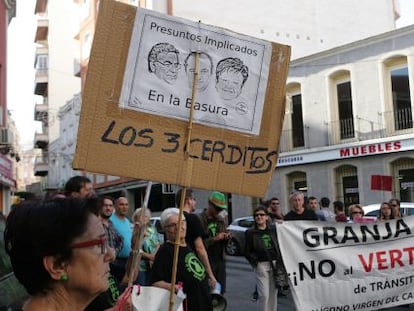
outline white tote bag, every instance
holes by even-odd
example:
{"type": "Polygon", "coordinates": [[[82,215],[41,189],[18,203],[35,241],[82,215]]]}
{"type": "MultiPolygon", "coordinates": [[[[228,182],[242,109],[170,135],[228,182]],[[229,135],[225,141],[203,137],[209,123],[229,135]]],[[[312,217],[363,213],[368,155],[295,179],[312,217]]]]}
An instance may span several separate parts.
{"type": "MultiPolygon", "coordinates": [[[[134,286],[132,293],[132,303],[134,311],[168,311],[169,309],[170,291],[162,288],[151,286],[134,286]]],[[[174,300],[173,311],[183,311],[182,303],[184,298],[174,295],[174,300]]]]}

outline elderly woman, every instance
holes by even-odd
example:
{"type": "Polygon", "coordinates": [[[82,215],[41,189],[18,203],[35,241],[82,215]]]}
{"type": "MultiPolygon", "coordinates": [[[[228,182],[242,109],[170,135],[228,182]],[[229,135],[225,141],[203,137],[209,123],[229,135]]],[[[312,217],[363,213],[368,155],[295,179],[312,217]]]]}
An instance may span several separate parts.
{"type": "Polygon", "coordinates": [[[51,201],[41,202],[27,202],[17,207],[9,214],[4,235],[5,239],[6,251],[10,257],[15,275],[31,296],[24,306],[23,310],[57,310],[61,311],[70,310],[83,310],[96,297],[108,289],[109,262],[114,254],[108,247],[104,229],[100,220],[94,213],[99,206],[96,199],[83,200],[79,199],[56,199],[51,201]]]}
{"type": "Polygon", "coordinates": [[[184,216],[182,214],[182,221],[180,231],[178,231],[179,211],[177,208],[168,208],[162,212],[160,218],[161,224],[166,234],[166,241],[159,249],[155,257],[150,278],[152,285],[169,290],[171,286],[171,280],[173,267],[174,245],[177,234],[179,235],[179,249],[176,278],[176,284],[182,284],[183,290],[187,297],[183,304],[187,306],[186,311],[212,311],[212,305],[209,291],[207,274],[205,268],[195,254],[187,245],[185,241],[186,231],[186,224],[184,216]]]}

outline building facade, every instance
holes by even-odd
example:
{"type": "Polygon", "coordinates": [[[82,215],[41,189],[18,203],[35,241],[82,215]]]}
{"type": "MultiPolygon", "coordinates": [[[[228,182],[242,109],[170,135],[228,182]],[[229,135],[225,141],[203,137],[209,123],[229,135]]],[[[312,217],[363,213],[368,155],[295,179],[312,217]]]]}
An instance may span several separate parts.
{"type": "Polygon", "coordinates": [[[15,139],[14,124],[10,118],[7,99],[7,53],[7,34],[8,26],[11,20],[15,16],[16,6],[16,1],[1,0],[0,3],[0,212],[6,214],[10,211],[11,201],[11,193],[16,189],[16,170],[16,160],[19,159],[18,150],[16,147],[17,142],[15,139]]]}
{"type": "MultiPolygon", "coordinates": [[[[326,64],[326,72],[306,72],[304,68],[296,64],[314,62],[309,68],[319,68],[318,58],[325,53],[335,53],[363,43],[354,40],[366,38],[395,29],[395,21],[398,16],[398,2],[390,0],[343,1],[332,3],[328,1],[297,1],[293,2],[262,0],[259,5],[246,0],[236,1],[194,1],[190,2],[181,0],[135,0],[126,2],[162,12],[219,26],[264,39],[291,45],[294,60],[292,64],[288,87],[290,101],[287,109],[280,149],[280,160],[268,192],[267,197],[278,195],[286,207],[288,194],[293,188],[311,192],[319,196],[325,190],[324,194],[333,198],[345,198],[342,192],[359,191],[358,199],[365,203],[365,195],[361,193],[365,188],[350,186],[344,190],[339,186],[328,188],[324,185],[318,190],[317,185],[311,181],[315,175],[316,180],[323,176],[336,186],[336,175],[324,171],[328,162],[344,177],[348,176],[347,166],[332,164],[341,158],[321,162],[324,155],[313,158],[313,162],[292,162],[315,151],[330,153],[332,149],[346,148],[362,140],[370,144],[374,136],[381,134],[381,139],[390,139],[385,132],[381,132],[377,120],[371,120],[373,108],[362,108],[364,105],[371,107],[374,99],[370,99],[370,103],[360,102],[361,112],[355,107],[349,112],[349,102],[347,108],[334,109],[335,95],[335,81],[344,82],[339,88],[342,96],[349,96],[350,67],[359,58],[344,58],[340,62],[348,62],[349,66],[337,70],[338,62],[331,61],[326,64]],[[314,84],[331,70],[333,75],[327,80],[334,84],[312,90],[314,84]],[[340,131],[347,131],[352,124],[354,130],[344,136],[340,131]],[[349,42],[354,42],[333,50],[323,51],[349,42]],[[329,96],[325,98],[321,93],[329,89],[329,96]],[[378,17],[371,22],[373,13],[378,17]],[[370,120],[362,126],[363,119],[370,120]],[[297,134],[302,127],[303,135],[297,134]],[[346,23],[347,31],[342,30],[346,23]],[[339,133],[335,125],[340,126],[339,133]]],[[[79,7],[80,17],[79,28],[76,37],[79,43],[80,52],[75,72],[84,84],[100,1],[95,0],[75,1],[79,7]]],[[[87,173],[82,172],[92,180],[98,193],[116,196],[124,194],[128,197],[132,206],[139,207],[144,198],[146,181],[87,173]]],[[[174,204],[175,185],[154,184],[149,207],[153,210],[161,210],[174,204]]],[[[233,217],[243,216],[249,213],[259,199],[232,194],[233,217]]],[[[54,156],[72,156],[72,147],[68,145],[68,141],[62,133],[56,143],[50,145],[49,161],[54,156]]],[[[80,173],[71,171],[66,163],[64,173],[61,165],[52,169],[57,171],[48,177],[57,185],[62,184],[57,176],[67,176],[80,173]]],[[[201,209],[207,206],[207,192],[201,190],[196,192],[201,209]]],[[[59,114],[61,122],[72,112],[62,109],[59,114]]],[[[391,110],[389,106],[379,111],[390,116],[391,110]]],[[[364,67],[358,66],[357,72],[362,71],[364,67]]],[[[378,175],[386,175],[386,171],[381,171],[378,175]]],[[[367,97],[360,91],[359,95],[363,98],[367,97]]],[[[370,199],[377,202],[377,196],[370,199]]],[[[364,55],[362,47],[359,53],[364,55]]],[[[347,184],[347,178],[341,181],[347,184]]],[[[50,164],[47,169],[52,170],[50,164]]]]}
{"type": "Polygon", "coordinates": [[[59,109],[76,94],[80,92],[80,77],[74,73],[77,64],[74,60],[74,55],[78,55],[78,46],[75,37],[78,23],[77,6],[71,1],[47,0],[37,0],[35,6],[35,13],[37,17],[37,26],[34,40],[36,44],[35,61],[35,78],[34,93],[38,99],[34,109],[34,120],[41,122],[42,131],[35,133],[34,148],[41,150],[41,154],[35,158],[34,175],[41,177],[41,190],[55,189],[58,185],[56,180],[49,180],[48,175],[50,169],[49,161],[56,158],[56,153],[49,154],[49,144],[58,139],[60,134],[59,109]]]}
{"type": "Polygon", "coordinates": [[[414,138],[413,117],[414,103],[412,95],[414,91],[414,26],[409,26],[292,61],[290,67],[287,88],[288,102],[280,147],[280,157],[268,192],[270,196],[278,196],[287,205],[288,194],[295,190],[302,190],[309,196],[321,197],[326,196],[334,200],[342,200],[347,205],[355,203],[367,204],[381,202],[394,197],[410,202],[414,202],[414,138]],[[378,178],[382,180],[391,179],[391,184],[378,187],[375,183],[378,178]]]}
{"type": "Polygon", "coordinates": [[[312,54],[351,42],[372,36],[395,29],[395,21],[399,16],[399,10],[398,1],[392,0],[338,0],[334,1],[324,0],[315,0],[311,1],[303,0],[288,1],[278,0],[229,0],[225,1],[217,0],[195,0],[191,1],[183,0],[172,0],[173,15],[225,28],[255,37],[292,46],[292,59],[312,54]]]}

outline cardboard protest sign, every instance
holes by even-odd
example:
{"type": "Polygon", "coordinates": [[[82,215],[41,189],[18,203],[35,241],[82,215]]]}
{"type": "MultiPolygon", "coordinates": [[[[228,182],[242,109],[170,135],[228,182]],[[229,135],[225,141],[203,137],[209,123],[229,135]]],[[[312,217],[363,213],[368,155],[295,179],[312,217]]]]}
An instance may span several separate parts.
{"type": "Polygon", "coordinates": [[[286,269],[289,275],[292,293],[298,310],[376,310],[414,302],[414,276],[413,272],[414,260],[414,216],[410,216],[385,222],[356,224],[321,222],[299,221],[288,221],[277,225],[278,240],[286,269]]]}
{"type": "Polygon", "coordinates": [[[199,51],[199,75],[196,86],[194,122],[257,135],[259,135],[272,48],[270,42],[244,36],[222,29],[171,17],[167,19],[164,15],[144,9],[139,9],[132,37],[138,39],[131,42],[120,102],[121,107],[188,121],[194,77],[196,52],[199,51]]]}
{"type": "Polygon", "coordinates": [[[261,197],[265,194],[277,161],[279,140],[284,116],[285,88],[290,55],[290,47],[238,34],[222,29],[146,10],[109,0],[101,2],[83,97],[76,152],[73,167],[97,173],[136,178],[197,188],[223,191],[261,197]],[[194,100],[191,94],[196,51],[199,65],[194,100]],[[189,123],[191,110],[193,117],[189,123]]]}

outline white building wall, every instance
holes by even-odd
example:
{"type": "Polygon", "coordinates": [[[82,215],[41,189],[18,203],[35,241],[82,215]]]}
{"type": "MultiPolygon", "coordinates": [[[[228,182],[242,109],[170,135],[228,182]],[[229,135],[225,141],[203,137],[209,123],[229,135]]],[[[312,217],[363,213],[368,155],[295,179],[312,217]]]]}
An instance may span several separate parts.
{"type": "MultiPolygon", "coordinates": [[[[404,28],[302,58],[292,62],[287,83],[299,82],[301,86],[303,117],[304,124],[311,127],[309,141],[303,148],[298,148],[288,152],[281,152],[280,158],[290,156],[295,157],[306,156],[313,152],[320,152],[311,163],[303,164],[299,161],[290,165],[281,165],[276,169],[266,197],[278,196],[285,207],[283,211],[288,212],[287,201],[290,187],[288,175],[295,172],[305,173],[308,186],[307,195],[319,197],[326,196],[334,200],[343,195],[338,190],[335,170],[339,167],[347,165],[355,167],[358,178],[359,201],[363,204],[379,202],[386,200],[399,191],[395,187],[398,182],[392,168],[394,161],[403,159],[414,160],[414,148],[411,143],[414,136],[414,129],[398,132],[386,127],[384,113],[392,109],[389,75],[384,72],[384,60],[397,56],[406,56],[409,74],[411,97],[411,111],[414,112],[414,25],[404,28]],[[380,138],[364,138],[356,136],[348,142],[344,140],[334,144],[328,140],[332,133],[332,129],[324,124],[334,121],[334,112],[337,104],[332,100],[337,94],[330,95],[332,88],[330,78],[332,74],[342,70],[349,70],[352,91],[353,113],[356,131],[367,135],[373,131],[386,128],[390,136],[384,136],[380,138]],[[336,159],[329,158],[328,153],[341,148],[358,147],[371,145],[382,146],[387,142],[406,142],[408,151],[377,153],[353,157],[340,158],[339,153],[336,159]],[[371,190],[371,175],[386,175],[394,178],[394,192],[371,190]]],[[[284,128],[289,129],[288,121],[289,113],[285,118],[284,128]]],[[[391,113],[387,118],[393,118],[391,113]]]]}
{"type": "Polygon", "coordinates": [[[65,105],[66,101],[72,98],[73,94],[80,92],[80,78],[74,76],[74,58],[79,55],[79,49],[74,39],[79,23],[77,12],[78,7],[74,1],[48,0],[48,7],[49,29],[48,35],[49,55],[49,86],[48,90],[49,118],[50,122],[49,127],[49,141],[51,142],[58,138],[59,134],[59,123],[57,119],[58,110],[61,106],[65,105]]]}
{"type": "Polygon", "coordinates": [[[244,0],[191,0],[173,0],[173,15],[183,17],[188,19],[222,27],[255,37],[292,46],[292,59],[304,56],[357,40],[395,29],[394,5],[392,0],[315,0],[311,1],[307,0],[286,1],[282,0],[258,0],[254,1],[244,0]]]}

